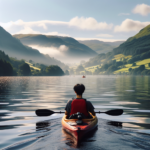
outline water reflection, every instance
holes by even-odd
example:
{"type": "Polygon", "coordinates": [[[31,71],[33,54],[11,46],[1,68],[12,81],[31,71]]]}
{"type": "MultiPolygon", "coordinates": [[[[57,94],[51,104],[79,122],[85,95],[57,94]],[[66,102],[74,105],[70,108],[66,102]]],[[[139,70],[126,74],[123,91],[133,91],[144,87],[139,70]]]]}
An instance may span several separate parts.
{"type": "Polygon", "coordinates": [[[67,131],[62,128],[62,134],[63,136],[62,141],[66,143],[66,145],[70,146],[68,147],[77,148],[79,146],[77,141],[72,135],[67,132],[65,132],[67,131]]]}
{"type": "Polygon", "coordinates": [[[36,131],[42,130],[46,130],[49,131],[51,129],[46,127],[50,127],[50,121],[43,121],[41,122],[37,122],[36,125],[36,131]]]}

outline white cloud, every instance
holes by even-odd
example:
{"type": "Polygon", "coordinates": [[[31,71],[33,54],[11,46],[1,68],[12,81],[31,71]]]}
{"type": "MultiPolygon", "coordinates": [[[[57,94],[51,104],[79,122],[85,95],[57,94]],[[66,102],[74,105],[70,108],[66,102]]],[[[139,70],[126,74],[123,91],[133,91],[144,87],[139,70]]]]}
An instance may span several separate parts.
{"type": "Polygon", "coordinates": [[[80,29],[87,30],[101,30],[108,29],[108,30],[112,29],[113,25],[114,24],[108,24],[105,22],[97,22],[97,20],[91,17],[87,18],[82,17],[78,18],[80,17],[76,17],[74,18],[69,21],[69,25],[72,26],[74,26],[80,29]]]}
{"type": "Polygon", "coordinates": [[[118,14],[118,16],[129,15],[131,14],[129,13],[122,13],[118,14]]]}
{"type": "Polygon", "coordinates": [[[32,28],[25,26],[24,29],[23,29],[16,33],[17,34],[40,34],[40,32],[36,31],[35,32],[32,28]]]}
{"type": "Polygon", "coordinates": [[[99,34],[95,36],[100,37],[107,37],[105,38],[113,37],[113,35],[107,34],[99,34]]]}
{"type": "Polygon", "coordinates": [[[94,18],[90,17],[88,18],[80,17],[82,18],[77,17],[73,17],[69,22],[57,21],[45,20],[29,22],[24,22],[23,20],[11,21],[7,23],[0,23],[6,30],[12,34],[20,33],[25,34],[31,33],[32,34],[42,34],[42,33],[46,34],[61,35],[57,33],[59,32],[49,32],[52,30],[52,26],[54,28],[63,28],[67,29],[76,27],[77,28],[81,30],[107,30],[112,29],[113,25],[114,24],[108,24],[105,22],[97,22],[94,18]]]}
{"type": "Polygon", "coordinates": [[[69,38],[69,34],[65,34],[56,32],[42,32],[36,31],[29,27],[23,27],[25,28],[14,34],[41,34],[48,35],[61,36],[68,36],[69,38]]]}
{"type": "Polygon", "coordinates": [[[140,14],[144,16],[147,16],[150,12],[150,6],[145,4],[138,4],[133,10],[132,12],[136,14],[140,14]]]}
{"type": "Polygon", "coordinates": [[[117,32],[127,32],[134,31],[138,31],[150,24],[150,22],[144,22],[136,21],[129,19],[124,20],[121,24],[122,25],[119,25],[115,26],[114,31],[117,32]]]}
{"type": "MultiPolygon", "coordinates": [[[[44,34],[48,34],[50,29],[49,25],[54,25],[63,26],[61,25],[67,26],[65,25],[69,26],[67,22],[55,21],[44,20],[40,21],[30,22],[25,22],[21,20],[18,20],[14,22],[12,21],[11,21],[7,23],[0,23],[6,30],[12,34],[20,33],[25,34],[31,33],[32,34],[40,34],[43,32],[40,32],[40,30],[44,30],[43,34],[44,32],[44,34]],[[36,30],[39,30],[37,31],[35,31],[35,30],[36,27],[36,30]]],[[[55,32],[57,35],[59,34],[55,32]]],[[[53,31],[52,33],[54,33],[53,31]]]]}
{"type": "MultiPolygon", "coordinates": [[[[26,26],[21,27],[24,29],[21,29],[21,30],[17,32],[13,32],[12,34],[39,34],[50,35],[63,36],[69,36],[69,34],[65,34],[56,32],[42,32],[33,30],[31,27],[24,25],[26,26]]],[[[9,30],[6,26],[6,30],[8,31],[9,30]]],[[[16,23],[16,22],[15,21],[15,23],[16,23]]]]}

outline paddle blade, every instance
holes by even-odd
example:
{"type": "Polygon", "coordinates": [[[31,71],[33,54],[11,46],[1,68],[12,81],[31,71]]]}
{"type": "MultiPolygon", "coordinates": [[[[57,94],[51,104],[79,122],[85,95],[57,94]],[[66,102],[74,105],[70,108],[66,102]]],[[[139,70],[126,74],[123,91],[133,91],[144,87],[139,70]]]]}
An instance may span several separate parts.
{"type": "Polygon", "coordinates": [[[49,116],[53,114],[54,114],[54,112],[50,110],[44,109],[39,109],[35,111],[36,115],[39,116],[49,116]]]}
{"type": "Polygon", "coordinates": [[[123,114],[123,110],[121,109],[118,109],[114,110],[110,110],[106,112],[105,113],[109,115],[115,116],[122,115],[123,114]]]}

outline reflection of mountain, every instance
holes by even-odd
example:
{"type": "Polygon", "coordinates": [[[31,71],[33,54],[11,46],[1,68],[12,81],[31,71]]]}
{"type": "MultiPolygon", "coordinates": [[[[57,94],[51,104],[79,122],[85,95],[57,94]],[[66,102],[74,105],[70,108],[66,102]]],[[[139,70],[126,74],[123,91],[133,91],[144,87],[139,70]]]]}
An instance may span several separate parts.
{"type": "Polygon", "coordinates": [[[31,49],[33,48],[24,45],[17,39],[12,36],[1,27],[0,28],[0,50],[4,51],[7,54],[12,57],[18,57],[16,58],[21,59],[30,60],[30,59],[36,62],[45,64],[50,65],[52,64],[61,66],[61,67],[65,66],[64,64],[57,60],[48,56],[46,56],[42,54],[37,50],[35,49],[31,49]]]}
{"type": "Polygon", "coordinates": [[[111,51],[115,48],[117,47],[125,41],[108,42],[105,42],[97,40],[86,40],[84,41],[78,41],[81,43],[86,45],[95,51],[100,54],[101,53],[106,53],[111,51]]]}
{"type": "Polygon", "coordinates": [[[80,43],[74,39],[70,37],[69,37],[51,36],[35,34],[20,34],[18,35],[14,35],[14,37],[18,38],[23,44],[30,45],[35,45],[41,47],[50,48],[55,47],[53,48],[57,49],[63,46],[67,49],[64,50],[62,49],[61,53],[65,56],[69,56],[69,58],[89,58],[97,55],[97,53],[90,48],[85,45],[80,43]]]}

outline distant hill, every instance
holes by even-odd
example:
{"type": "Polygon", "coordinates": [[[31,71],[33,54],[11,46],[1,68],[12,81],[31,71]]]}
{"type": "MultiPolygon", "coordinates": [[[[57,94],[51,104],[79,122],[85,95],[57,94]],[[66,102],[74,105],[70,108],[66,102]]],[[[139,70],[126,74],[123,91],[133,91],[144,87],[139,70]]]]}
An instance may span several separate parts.
{"type": "Polygon", "coordinates": [[[41,63],[49,65],[59,65],[61,67],[67,67],[64,64],[57,60],[48,56],[44,55],[37,50],[35,49],[31,49],[33,48],[23,45],[20,41],[20,40],[15,38],[1,27],[0,28],[0,50],[4,51],[7,54],[11,57],[15,57],[19,59],[24,59],[28,61],[29,60],[33,60],[35,62],[41,63]]]}
{"type": "Polygon", "coordinates": [[[105,53],[112,51],[113,49],[117,47],[125,41],[108,42],[105,42],[97,40],[85,40],[83,41],[79,40],[80,43],[84,44],[92,49],[98,53],[98,54],[105,53]]]}
{"type": "Polygon", "coordinates": [[[14,35],[14,37],[20,40],[23,44],[28,45],[35,45],[41,47],[50,48],[54,47],[55,48],[60,48],[60,46],[66,46],[67,50],[61,51],[62,55],[63,53],[62,58],[63,56],[67,58],[67,57],[71,59],[72,58],[76,59],[76,58],[80,59],[89,58],[93,57],[97,55],[97,53],[87,46],[78,42],[78,41],[73,38],[69,37],[53,36],[37,34],[17,34],[19,35],[14,35]]]}

